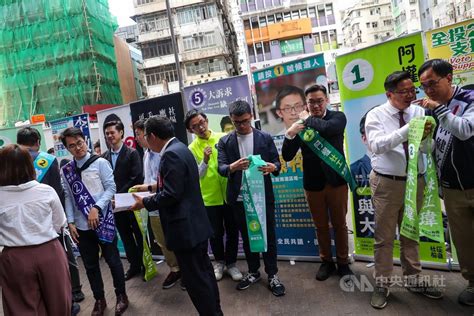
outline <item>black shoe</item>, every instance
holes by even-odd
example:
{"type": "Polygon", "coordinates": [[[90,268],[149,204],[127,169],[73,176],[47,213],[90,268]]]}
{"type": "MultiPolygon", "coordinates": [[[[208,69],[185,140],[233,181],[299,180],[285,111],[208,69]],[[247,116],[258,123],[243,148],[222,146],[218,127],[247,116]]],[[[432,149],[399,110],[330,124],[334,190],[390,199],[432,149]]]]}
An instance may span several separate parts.
{"type": "Polygon", "coordinates": [[[181,290],[186,291],[187,291],[186,287],[184,283],[183,279],[181,279],[180,284],[180,286],[181,290]]]}
{"type": "Polygon", "coordinates": [[[74,302],[73,302],[71,310],[71,314],[72,316],[76,316],[80,311],[80,305],[78,303],[74,302]]]}
{"type": "Polygon", "coordinates": [[[131,279],[136,276],[141,275],[141,270],[135,270],[129,269],[125,274],[125,281],[127,281],[131,279]]]}
{"type": "Polygon", "coordinates": [[[272,275],[274,276],[269,276],[268,280],[269,284],[268,286],[271,291],[273,295],[278,296],[276,297],[285,295],[286,291],[285,287],[284,286],[279,279],[277,275],[272,275]]]}
{"type": "Polygon", "coordinates": [[[179,272],[170,272],[163,283],[162,286],[163,289],[168,289],[174,286],[181,277],[181,272],[177,271],[179,272]]]}
{"type": "Polygon", "coordinates": [[[248,288],[249,286],[254,284],[258,282],[261,278],[261,276],[259,272],[254,273],[250,273],[250,272],[246,274],[239,283],[236,288],[239,290],[244,290],[248,288]]]}
{"type": "Polygon", "coordinates": [[[341,278],[348,275],[354,275],[354,274],[350,268],[348,264],[338,264],[337,267],[337,272],[338,274],[341,278]]]}
{"type": "Polygon", "coordinates": [[[336,271],[336,267],[334,263],[332,262],[323,261],[316,275],[316,279],[319,281],[323,281],[327,279],[336,271]]]}
{"type": "Polygon", "coordinates": [[[79,292],[73,292],[72,294],[73,298],[73,302],[77,302],[76,303],[83,301],[85,298],[85,296],[83,292],[81,291],[77,291],[79,292]]]}

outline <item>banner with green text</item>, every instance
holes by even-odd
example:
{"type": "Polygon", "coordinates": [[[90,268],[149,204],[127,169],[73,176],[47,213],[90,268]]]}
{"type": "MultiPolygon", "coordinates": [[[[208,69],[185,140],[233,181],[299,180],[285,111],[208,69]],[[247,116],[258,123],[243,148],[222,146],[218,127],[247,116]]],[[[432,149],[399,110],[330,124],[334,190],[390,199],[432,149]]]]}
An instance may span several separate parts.
{"type": "MultiPolygon", "coordinates": [[[[351,172],[357,183],[356,192],[352,194],[353,224],[354,228],[355,258],[364,259],[371,259],[373,254],[375,222],[369,182],[369,175],[371,171],[370,153],[366,145],[364,122],[365,114],[371,109],[386,102],[384,83],[386,77],[394,71],[404,70],[410,73],[415,86],[419,86],[418,69],[424,61],[424,55],[421,32],[404,37],[399,38],[352,52],[336,57],[336,64],[342,107],[348,119],[346,130],[346,142],[347,158],[350,164],[351,172]]],[[[446,253],[444,244],[424,237],[420,239],[420,258],[423,262],[438,265],[446,265],[446,253]]],[[[394,257],[398,258],[400,249],[398,229],[394,250],[394,257]]],[[[417,98],[424,97],[423,91],[418,91],[417,98]]]]}

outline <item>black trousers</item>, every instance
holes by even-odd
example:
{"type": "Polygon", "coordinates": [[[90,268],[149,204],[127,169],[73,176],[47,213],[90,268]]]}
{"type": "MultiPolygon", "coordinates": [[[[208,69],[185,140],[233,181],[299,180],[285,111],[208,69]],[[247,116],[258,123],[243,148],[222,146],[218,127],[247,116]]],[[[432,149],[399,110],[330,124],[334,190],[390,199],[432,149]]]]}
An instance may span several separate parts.
{"type": "MultiPolygon", "coordinates": [[[[267,241],[267,252],[262,253],[266,274],[270,276],[277,274],[278,270],[277,265],[277,251],[275,227],[274,203],[268,203],[267,201],[266,206],[267,241]]],[[[256,273],[260,267],[260,253],[255,253],[250,251],[249,239],[248,234],[244,207],[242,202],[236,202],[232,207],[241,235],[243,241],[243,245],[249,272],[252,273],[256,273]]]]}
{"type": "Polygon", "coordinates": [[[207,252],[208,248],[208,240],[200,243],[194,248],[187,250],[174,250],[182,275],[183,282],[192,301],[199,314],[208,316],[219,315],[223,315],[220,304],[219,292],[212,265],[207,252]]]}
{"type": "Polygon", "coordinates": [[[126,293],[125,286],[125,282],[123,266],[119,254],[117,246],[117,236],[112,243],[108,243],[100,242],[94,230],[81,231],[83,230],[78,230],[79,236],[79,242],[78,246],[86,271],[89,282],[95,299],[101,299],[105,297],[103,280],[102,279],[99,260],[99,246],[102,252],[102,255],[109,267],[111,272],[116,295],[126,293]]]}
{"type": "Polygon", "coordinates": [[[226,204],[222,205],[214,206],[206,206],[207,213],[213,229],[214,233],[210,240],[210,245],[216,261],[224,261],[227,266],[231,265],[236,263],[238,250],[238,227],[231,208],[226,204]],[[224,233],[226,237],[225,246],[224,248],[224,233]]]}
{"type": "Polygon", "coordinates": [[[144,268],[143,259],[143,238],[139,227],[135,217],[134,213],[129,211],[124,211],[122,212],[114,213],[116,227],[119,233],[123,243],[126,254],[127,260],[129,261],[130,265],[129,269],[132,271],[140,271],[144,268]]]}
{"type": "Polygon", "coordinates": [[[81,287],[80,277],[79,273],[78,266],[75,255],[74,255],[71,242],[70,237],[66,236],[63,233],[59,233],[58,239],[60,242],[63,248],[66,247],[66,253],[69,267],[70,275],[71,279],[72,293],[75,293],[81,291],[82,285],[81,287]]]}

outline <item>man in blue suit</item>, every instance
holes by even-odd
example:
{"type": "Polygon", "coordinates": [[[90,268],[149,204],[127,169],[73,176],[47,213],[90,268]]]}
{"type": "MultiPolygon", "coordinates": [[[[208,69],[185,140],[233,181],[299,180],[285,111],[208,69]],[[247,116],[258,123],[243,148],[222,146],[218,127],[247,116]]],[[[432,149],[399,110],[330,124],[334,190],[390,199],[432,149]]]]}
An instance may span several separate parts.
{"type": "Polygon", "coordinates": [[[261,279],[260,270],[260,254],[251,252],[249,242],[245,212],[241,192],[243,171],[249,167],[248,155],[260,155],[263,160],[267,162],[266,166],[260,167],[260,171],[264,174],[266,206],[267,246],[267,252],[262,253],[266,272],[268,276],[269,288],[275,296],[281,296],[285,294],[285,288],[277,276],[277,252],[275,228],[274,197],[270,173],[278,176],[281,166],[278,153],[271,135],[251,127],[252,113],[250,105],[244,101],[236,101],[229,105],[230,117],[236,129],[220,139],[218,146],[218,170],[221,175],[228,178],[227,191],[227,203],[232,207],[243,241],[244,250],[249,271],[237,286],[237,290],[244,290],[261,279]]]}
{"type": "Polygon", "coordinates": [[[136,203],[131,209],[140,209],[144,207],[150,211],[159,210],[163,230],[167,248],[175,253],[181,271],[184,284],[193,303],[200,315],[222,315],[220,304],[219,293],[212,265],[207,253],[208,247],[208,240],[212,233],[211,225],[209,221],[200,190],[199,177],[196,161],[190,150],[174,136],[174,130],[170,119],[155,116],[149,118],[145,124],[145,137],[151,150],[160,154],[161,158],[156,195],[142,199],[135,195],[136,203]]]}

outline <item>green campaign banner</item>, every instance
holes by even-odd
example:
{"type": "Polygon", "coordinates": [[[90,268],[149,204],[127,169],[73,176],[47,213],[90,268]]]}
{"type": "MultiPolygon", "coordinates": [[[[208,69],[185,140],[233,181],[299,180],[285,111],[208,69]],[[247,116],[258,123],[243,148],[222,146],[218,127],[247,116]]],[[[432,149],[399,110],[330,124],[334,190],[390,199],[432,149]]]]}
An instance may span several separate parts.
{"type": "MultiPolygon", "coordinates": [[[[369,182],[369,175],[372,169],[369,158],[371,154],[367,146],[364,125],[362,120],[370,109],[386,102],[385,90],[383,85],[386,77],[392,72],[403,70],[410,73],[415,86],[419,86],[418,69],[424,61],[424,53],[421,32],[410,35],[358,50],[336,57],[336,65],[342,108],[348,119],[346,130],[346,157],[358,188],[352,194],[351,202],[353,211],[353,220],[355,251],[355,258],[364,259],[373,259],[373,254],[375,222],[369,182]]],[[[424,262],[446,265],[446,260],[445,244],[426,237],[420,237],[420,259],[424,262]]],[[[394,257],[399,258],[400,243],[398,233],[394,248],[394,257]]],[[[423,91],[417,91],[417,98],[424,97],[423,91]]]]}

